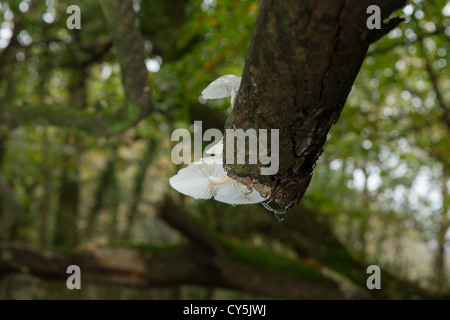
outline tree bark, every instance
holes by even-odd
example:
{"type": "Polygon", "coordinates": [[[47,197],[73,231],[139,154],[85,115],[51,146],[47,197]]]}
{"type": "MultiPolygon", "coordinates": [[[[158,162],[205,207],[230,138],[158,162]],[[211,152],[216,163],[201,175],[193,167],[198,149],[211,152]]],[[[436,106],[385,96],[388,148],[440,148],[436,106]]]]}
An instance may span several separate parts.
{"type": "MultiPolygon", "coordinates": [[[[279,171],[274,175],[260,175],[261,164],[224,164],[229,176],[254,188],[264,195],[268,195],[283,207],[289,208],[300,201],[310,182],[315,164],[322,151],[330,128],[338,119],[370,44],[388,32],[400,23],[401,19],[396,18],[383,25],[381,29],[368,30],[365,22],[369,16],[365,11],[372,1],[364,0],[290,1],[282,0],[263,0],[255,26],[242,76],[241,86],[235,101],[235,106],[226,123],[226,129],[279,129],[279,171]]],[[[402,7],[407,0],[384,0],[376,2],[381,10],[381,19],[387,18],[394,10],[402,7]]]]}

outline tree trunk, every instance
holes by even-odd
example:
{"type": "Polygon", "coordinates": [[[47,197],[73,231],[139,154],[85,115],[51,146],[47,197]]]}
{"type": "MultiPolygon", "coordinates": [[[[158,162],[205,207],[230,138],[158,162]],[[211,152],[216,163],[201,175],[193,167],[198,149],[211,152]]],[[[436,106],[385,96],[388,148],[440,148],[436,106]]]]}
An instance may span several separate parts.
{"type": "Polygon", "coordinates": [[[53,236],[53,245],[60,247],[75,247],[77,240],[77,234],[76,225],[78,213],[79,193],[79,185],[76,177],[73,177],[68,171],[71,169],[65,169],[62,176],[61,183],[61,189],[59,197],[59,207],[56,218],[53,236]]]}
{"type": "Polygon", "coordinates": [[[442,210],[440,216],[439,226],[439,230],[437,234],[437,242],[438,246],[435,254],[435,258],[433,263],[434,275],[434,284],[436,288],[440,290],[444,289],[447,283],[446,272],[446,250],[447,240],[446,236],[450,227],[449,211],[450,209],[448,198],[449,191],[447,187],[447,183],[449,175],[446,173],[450,171],[444,164],[441,181],[442,181],[442,197],[443,201],[442,210]]]}
{"type": "Polygon", "coordinates": [[[134,179],[134,183],[132,197],[132,202],[126,213],[126,223],[124,232],[122,236],[122,240],[130,240],[134,222],[137,216],[140,203],[141,203],[144,187],[144,183],[146,174],[156,155],[157,151],[157,140],[153,138],[149,140],[147,145],[147,149],[142,158],[139,164],[139,168],[135,175],[134,179]]]}
{"type": "MultiPolygon", "coordinates": [[[[64,168],[62,173],[59,200],[59,207],[57,213],[55,224],[55,228],[53,236],[53,244],[56,246],[63,246],[72,247],[76,245],[77,239],[77,229],[76,225],[79,208],[79,164],[80,166],[78,144],[80,139],[71,134],[68,134],[66,143],[76,150],[72,153],[67,153],[63,155],[64,168]]],[[[86,70],[82,69],[72,73],[69,85],[70,94],[69,101],[70,107],[79,110],[85,109],[87,96],[86,79],[86,70]]]]}
{"type": "Polygon", "coordinates": [[[43,132],[43,141],[42,152],[44,161],[42,169],[43,176],[46,177],[43,183],[43,194],[42,199],[39,205],[39,211],[41,218],[39,225],[41,243],[45,248],[48,244],[48,234],[50,213],[51,209],[52,191],[52,169],[49,164],[47,159],[49,158],[50,151],[49,149],[50,145],[50,141],[48,133],[48,127],[44,125],[43,132]]]}
{"type": "MultiPolygon", "coordinates": [[[[103,169],[98,178],[98,183],[96,187],[93,206],[92,206],[87,215],[86,222],[86,227],[83,233],[83,237],[88,240],[92,235],[95,229],[95,225],[101,210],[105,207],[105,203],[109,196],[114,196],[117,186],[116,179],[115,174],[116,176],[115,168],[118,160],[117,153],[117,146],[115,146],[112,151],[112,155],[108,159],[104,169],[103,169]]],[[[114,203],[114,207],[117,207],[118,203],[114,203]]]]}
{"type": "MultiPolygon", "coordinates": [[[[366,21],[369,16],[365,10],[374,2],[366,0],[288,1],[284,0],[263,0],[255,26],[243,72],[241,84],[235,103],[234,109],[228,118],[225,128],[230,129],[279,129],[279,171],[274,175],[260,175],[261,163],[253,165],[228,164],[224,165],[230,176],[237,180],[254,187],[264,195],[268,195],[284,208],[289,208],[300,201],[310,182],[314,166],[323,149],[330,128],[337,120],[367,52],[369,45],[398,25],[401,19],[392,19],[379,30],[369,30],[366,25],[366,21]]],[[[394,10],[403,6],[407,0],[383,0],[376,3],[381,8],[381,19],[386,19],[394,10]]]]}

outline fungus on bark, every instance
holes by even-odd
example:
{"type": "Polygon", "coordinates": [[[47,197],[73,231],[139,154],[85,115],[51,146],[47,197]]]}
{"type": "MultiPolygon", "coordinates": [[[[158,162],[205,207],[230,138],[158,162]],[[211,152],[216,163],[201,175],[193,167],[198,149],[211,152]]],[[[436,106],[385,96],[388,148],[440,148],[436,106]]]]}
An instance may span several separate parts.
{"type": "Polygon", "coordinates": [[[202,98],[206,100],[213,99],[220,99],[228,97],[231,97],[231,106],[233,109],[235,98],[240,86],[241,78],[237,76],[231,74],[227,74],[218,78],[209,84],[202,92],[202,98]]]}

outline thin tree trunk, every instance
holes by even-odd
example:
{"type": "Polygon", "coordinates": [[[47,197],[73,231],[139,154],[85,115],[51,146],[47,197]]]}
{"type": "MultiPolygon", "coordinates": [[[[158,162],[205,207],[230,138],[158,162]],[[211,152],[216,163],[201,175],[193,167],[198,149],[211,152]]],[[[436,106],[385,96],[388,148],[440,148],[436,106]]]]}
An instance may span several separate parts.
{"type": "Polygon", "coordinates": [[[119,206],[120,202],[119,197],[120,196],[119,187],[117,181],[116,173],[114,168],[112,172],[112,180],[111,185],[108,186],[110,202],[110,204],[108,207],[111,213],[111,222],[109,228],[109,241],[112,242],[116,241],[118,237],[118,222],[119,206]]]}
{"type": "MultiPolygon", "coordinates": [[[[80,156],[78,146],[80,138],[72,134],[68,134],[66,143],[74,149],[72,153],[67,153],[63,155],[63,161],[64,165],[61,177],[61,181],[59,197],[59,206],[56,217],[53,238],[53,245],[58,246],[75,246],[77,242],[77,221],[80,201],[79,198],[79,174],[80,156]]],[[[86,69],[76,70],[71,75],[69,86],[70,97],[69,102],[72,108],[80,110],[85,109],[87,100],[86,73],[86,69]]]]}
{"type": "Polygon", "coordinates": [[[14,225],[19,220],[19,214],[21,210],[20,206],[13,191],[8,184],[8,182],[1,173],[2,163],[3,165],[4,154],[6,150],[5,147],[7,136],[6,134],[0,132],[0,239],[5,238],[8,233],[10,232],[14,225]]]}
{"type": "MultiPolygon", "coordinates": [[[[94,197],[94,203],[91,209],[88,213],[86,220],[86,228],[84,232],[84,238],[88,239],[91,237],[97,220],[100,213],[101,209],[105,207],[105,199],[107,199],[108,194],[111,190],[115,188],[115,167],[117,162],[117,158],[116,153],[117,147],[112,149],[112,154],[108,160],[105,167],[101,173],[99,178],[99,182],[97,185],[94,197]]],[[[115,206],[119,205],[117,203],[115,206]]]]}
{"type": "Polygon", "coordinates": [[[43,183],[43,196],[41,202],[39,206],[40,222],[39,231],[40,229],[40,240],[44,248],[48,243],[49,223],[49,219],[51,207],[52,193],[52,171],[48,164],[46,159],[50,158],[49,157],[49,146],[50,144],[48,134],[48,129],[45,125],[43,135],[43,148],[42,152],[44,161],[42,170],[43,170],[42,174],[45,177],[43,183]]]}
{"type": "Polygon", "coordinates": [[[450,227],[449,210],[448,200],[449,198],[449,191],[447,187],[447,182],[449,175],[446,174],[445,166],[442,175],[442,194],[443,202],[441,214],[440,219],[440,227],[437,236],[437,240],[438,246],[436,250],[433,268],[434,270],[433,280],[435,287],[439,290],[444,289],[447,283],[446,274],[446,243],[447,245],[446,235],[450,227]]]}
{"type": "MultiPolygon", "coordinates": [[[[57,212],[53,237],[53,245],[59,247],[74,247],[77,242],[77,228],[76,230],[79,205],[79,190],[78,177],[69,172],[70,168],[66,168],[62,174],[59,198],[59,207],[57,212]]],[[[69,163],[71,156],[65,156],[65,160],[69,163]]]]}
{"type": "Polygon", "coordinates": [[[368,191],[367,184],[367,175],[366,171],[364,167],[361,168],[364,174],[364,185],[362,201],[363,201],[363,205],[361,209],[362,210],[362,214],[360,218],[359,227],[359,235],[361,247],[360,248],[361,259],[366,262],[367,254],[367,233],[369,229],[370,211],[369,207],[370,203],[370,195],[368,191]]]}
{"type": "Polygon", "coordinates": [[[146,152],[141,160],[138,171],[136,173],[134,181],[135,181],[134,186],[132,197],[132,203],[126,216],[127,217],[125,229],[124,233],[122,237],[123,240],[130,240],[131,234],[133,228],[133,224],[135,220],[138,213],[138,209],[142,198],[143,185],[147,171],[152,162],[156,155],[157,145],[156,139],[151,139],[148,143],[146,152]]]}

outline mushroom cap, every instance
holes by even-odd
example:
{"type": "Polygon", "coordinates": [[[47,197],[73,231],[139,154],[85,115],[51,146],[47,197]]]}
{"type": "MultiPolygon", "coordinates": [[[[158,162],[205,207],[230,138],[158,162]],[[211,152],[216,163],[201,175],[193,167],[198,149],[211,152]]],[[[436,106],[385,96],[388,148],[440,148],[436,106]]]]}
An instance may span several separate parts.
{"type": "Polygon", "coordinates": [[[215,200],[233,205],[242,204],[252,204],[261,202],[267,199],[262,197],[259,192],[252,188],[249,191],[245,185],[235,180],[230,180],[224,184],[219,186],[216,193],[214,197],[215,200]]]}
{"type": "Polygon", "coordinates": [[[179,170],[177,174],[169,179],[170,185],[176,190],[181,193],[192,197],[196,199],[211,199],[216,193],[217,186],[212,182],[227,175],[222,165],[222,159],[216,158],[205,158],[192,163],[185,168],[179,170]]]}
{"type": "Polygon", "coordinates": [[[174,189],[183,194],[198,199],[209,199],[213,198],[218,201],[233,205],[242,204],[252,204],[261,202],[267,199],[261,196],[260,193],[253,188],[249,189],[243,184],[228,177],[223,165],[223,159],[220,157],[208,157],[199,160],[190,164],[185,168],[179,170],[177,174],[169,179],[169,183],[174,189]]]}
{"type": "Polygon", "coordinates": [[[231,74],[226,75],[222,76],[212,82],[202,91],[202,95],[203,99],[217,99],[229,97],[231,96],[233,98],[239,89],[241,78],[231,74]]]}

